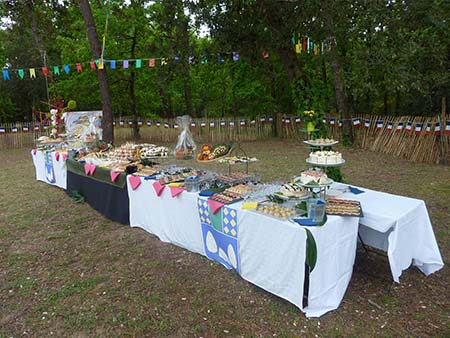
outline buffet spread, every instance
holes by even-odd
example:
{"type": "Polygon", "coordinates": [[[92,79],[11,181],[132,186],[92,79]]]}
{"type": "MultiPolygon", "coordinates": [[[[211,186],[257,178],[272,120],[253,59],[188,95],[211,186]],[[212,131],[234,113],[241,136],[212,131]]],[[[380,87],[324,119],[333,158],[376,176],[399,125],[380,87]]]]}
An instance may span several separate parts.
{"type": "MultiPolygon", "coordinates": [[[[70,144],[64,139],[41,139],[32,153],[37,179],[67,189],[69,194],[82,191],[86,196],[86,201],[99,211],[108,214],[107,207],[128,208],[126,212],[110,218],[141,228],[156,235],[161,239],[206,256],[237,272],[245,279],[293,303],[309,316],[319,316],[338,307],[350,280],[355,256],[359,221],[365,216],[365,203],[344,194],[345,199],[330,193],[337,184],[327,176],[322,167],[344,165],[342,154],[329,148],[338,142],[329,138],[304,141],[313,148],[306,162],[314,166],[301,172],[289,182],[278,184],[261,182],[257,176],[248,172],[248,164],[258,160],[249,156],[233,155],[233,143],[204,144],[198,150],[187,128],[183,128],[174,151],[162,145],[127,143],[116,148],[97,139],[79,143],[72,140],[70,144]],[[247,163],[247,172],[222,173],[185,166],[183,162],[167,160],[193,158],[202,163],[215,162],[228,164],[247,163]],[[98,196],[103,183],[106,194],[120,194],[120,200],[110,202],[98,196]],[[334,257],[343,257],[339,267],[332,264],[334,257]],[[96,195],[87,187],[96,180],[96,195]],[[172,214],[166,210],[178,210],[172,214]],[[120,187],[119,180],[125,184],[120,187]]],[[[427,274],[439,270],[442,260],[435,244],[434,268],[422,270],[427,274]]],[[[189,126],[189,119],[179,121],[189,126]]],[[[430,263],[423,259],[422,265],[430,263]]]]}

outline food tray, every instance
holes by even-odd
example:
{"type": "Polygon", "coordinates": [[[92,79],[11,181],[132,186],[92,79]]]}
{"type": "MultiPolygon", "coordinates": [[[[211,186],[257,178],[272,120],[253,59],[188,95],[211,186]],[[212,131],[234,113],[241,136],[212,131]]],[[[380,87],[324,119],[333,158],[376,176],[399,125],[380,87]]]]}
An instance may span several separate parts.
{"type": "Polygon", "coordinates": [[[230,204],[235,203],[242,200],[243,198],[239,196],[241,195],[236,194],[226,193],[226,191],[221,192],[223,193],[217,193],[210,197],[209,199],[225,204],[230,204]]]}
{"type": "Polygon", "coordinates": [[[363,215],[361,205],[359,201],[352,200],[336,199],[328,199],[326,203],[326,214],[331,215],[349,216],[356,217],[362,217],[363,215]]]}
{"type": "Polygon", "coordinates": [[[341,166],[346,163],[344,159],[340,162],[336,163],[320,163],[311,161],[311,159],[309,158],[307,158],[306,161],[309,165],[310,164],[318,166],[329,167],[333,167],[341,166]]]}
{"type": "Polygon", "coordinates": [[[241,197],[243,197],[249,194],[250,194],[253,189],[253,188],[247,185],[243,184],[240,184],[233,186],[226,189],[225,192],[229,192],[241,195],[241,197]]]}
{"type": "Polygon", "coordinates": [[[296,195],[287,196],[283,194],[280,192],[275,192],[274,194],[278,197],[284,200],[288,200],[286,201],[293,200],[304,200],[309,198],[311,194],[309,192],[305,191],[305,194],[302,196],[294,196],[296,195]]]}
{"type": "Polygon", "coordinates": [[[216,178],[217,181],[227,184],[233,185],[244,182],[253,180],[255,179],[254,175],[243,173],[233,173],[229,175],[221,175],[216,178]]]}
{"type": "Polygon", "coordinates": [[[339,143],[339,141],[335,141],[330,143],[317,143],[311,142],[307,140],[306,140],[302,142],[304,142],[304,143],[311,146],[320,147],[329,147],[335,145],[339,143]]]}
{"type": "Polygon", "coordinates": [[[297,180],[294,179],[296,184],[303,186],[301,187],[312,188],[320,188],[327,187],[333,184],[334,182],[332,179],[328,178],[329,179],[325,182],[327,183],[318,184],[320,183],[309,183],[305,184],[301,182],[300,178],[297,180]]]}
{"type": "Polygon", "coordinates": [[[197,176],[198,174],[197,172],[193,171],[191,172],[190,172],[178,174],[167,176],[165,176],[159,179],[159,183],[163,184],[167,184],[171,183],[180,182],[184,181],[186,177],[193,176],[197,176]]]}
{"type": "Polygon", "coordinates": [[[279,220],[288,220],[292,218],[299,217],[305,214],[306,213],[302,210],[298,209],[287,208],[274,203],[262,203],[264,204],[259,203],[257,209],[251,211],[265,216],[266,216],[279,220]],[[262,211],[263,208],[281,208],[283,209],[292,211],[292,213],[288,215],[282,216],[277,216],[276,214],[272,214],[262,211]]]}

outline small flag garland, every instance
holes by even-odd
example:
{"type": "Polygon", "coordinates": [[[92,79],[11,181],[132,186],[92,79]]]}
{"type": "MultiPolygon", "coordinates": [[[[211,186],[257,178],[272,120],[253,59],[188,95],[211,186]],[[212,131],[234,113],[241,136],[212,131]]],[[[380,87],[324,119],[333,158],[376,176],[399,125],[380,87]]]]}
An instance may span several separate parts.
{"type": "Polygon", "coordinates": [[[412,122],[410,121],[408,121],[406,127],[405,131],[406,133],[410,133],[412,129],[412,122]]]}
{"type": "Polygon", "coordinates": [[[390,120],[387,124],[387,130],[388,132],[392,132],[393,130],[393,122],[390,122],[390,120]]]}
{"type": "MultiPolygon", "coordinates": [[[[166,66],[170,62],[178,63],[180,59],[179,55],[173,57],[157,57],[119,60],[113,59],[106,59],[102,58],[83,62],[77,62],[73,64],[54,65],[49,67],[45,66],[41,67],[31,67],[27,69],[21,68],[4,68],[2,71],[3,81],[10,81],[13,74],[17,74],[17,77],[21,79],[25,79],[26,70],[28,70],[28,77],[32,79],[36,78],[36,69],[40,70],[39,74],[42,74],[43,77],[49,77],[51,72],[55,76],[60,76],[63,74],[70,75],[73,68],[76,68],[76,73],[80,73],[84,71],[83,65],[89,65],[90,70],[102,70],[109,66],[110,71],[118,69],[121,63],[122,69],[129,69],[133,63],[135,69],[139,69],[143,68],[143,61],[148,61],[148,68],[153,68],[157,65],[156,61],[159,61],[160,66],[166,66]]],[[[234,62],[239,60],[239,53],[235,52],[223,52],[225,53],[210,55],[212,56],[202,55],[199,59],[195,56],[189,56],[188,59],[189,64],[199,64],[206,65],[209,60],[216,60],[216,62],[221,63],[225,62],[225,56],[228,56],[234,62]],[[200,62],[195,62],[196,58],[200,60],[200,62]]],[[[262,54],[262,59],[269,59],[269,55],[267,52],[262,54]]]]}
{"type": "Polygon", "coordinates": [[[415,129],[415,133],[416,135],[420,135],[422,131],[422,128],[423,124],[421,123],[416,123],[415,129]]]}
{"type": "Polygon", "coordinates": [[[384,121],[382,120],[377,120],[376,125],[377,132],[378,131],[379,131],[383,128],[384,124],[384,121]]]}
{"type": "Polygon", "coordinates": [[[360,127],[361,125],[361,120],[358,118],[353,118],[353,125],[356,127],[360,127]]]}

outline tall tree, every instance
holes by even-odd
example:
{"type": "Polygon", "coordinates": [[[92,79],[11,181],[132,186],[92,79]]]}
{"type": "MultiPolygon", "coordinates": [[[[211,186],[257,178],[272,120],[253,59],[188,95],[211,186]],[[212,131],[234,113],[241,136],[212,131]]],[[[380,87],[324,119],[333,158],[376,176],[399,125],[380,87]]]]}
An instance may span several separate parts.
{"type": "MultiPolygon", "coordinates": [[[[97,73],[100,91],[102,99],[103,115],[102,119],[103,139],[107,142],[114,142],[114,137],[113,120],[112,103],[107,74],[105,66],[103,69],[98,69],[97,73]]],[[[96,27],[92,14],[91,8],[88,0],[80,0],[80,6],[85,23],[88,38],[90,45],[93,58],[98,60],[101,56],[101,47],[100,45],[96,27]]]]}

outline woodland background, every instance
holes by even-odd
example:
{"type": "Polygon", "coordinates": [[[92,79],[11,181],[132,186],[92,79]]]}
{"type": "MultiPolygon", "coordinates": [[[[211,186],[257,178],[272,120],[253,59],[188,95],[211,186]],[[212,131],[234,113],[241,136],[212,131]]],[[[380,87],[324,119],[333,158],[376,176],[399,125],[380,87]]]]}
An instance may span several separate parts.
{"type": "MultiPolygon", "coordinates": [[[[277,113],[294,114],[310,109],[325,113],[337,113],[345,118],[346,114],[409,115],[435,116],[441,113],[443,99],[450,91],[450,2],[442,0],[364,0],[278,1],[270,0],[212,1],[208,0],[186,1],[98,0],[90,2],[100,41],[104,32],[106,17],[108,21],[104,59],[109,60],[130,60],[129,69],[123,69],[122,61],[117,61],[117,68],[112,70],[106,62],[114,116],[169,117],[186,114],[196,117],[246,116],[250,118],[277,113]],[[297,54],[291,40],[293,36],[308,36],[313,42],[332,38],[335,42],[334,52],[321,55],[305,52],[297,54]],[[144,59],[141,69],[135,68],[134,59],[144,59]],[[156,67],[148,67],[148,58],[156,58],[156,67]],[[239,61],[232,61],[232,52],[239,52],[239,61]],[[160,57],[169,61],[166,66],[160,66],[160,57]],[[188,56],[195,56],[195,64],[188,63],[188,56]],[[209,28],[206,35],[199,33],[205,26],[209,28]]],[[[59,97],[77,102],[79,111],[102,109],[96,72],[88,69],[92,57],[79,2],[63,0],[2,0],[0,7],[1,26],[0,33],[0,65],[10,70],[11,80],[0,79],[0,121],[7,122],[33,120],[33,110],[48,111],[47,100],[59,97]],[[51,71],[53,65],[74,64],[82,62],[84,71],[78,74],[73,65],[70,74],[55,75],[51,71]],[[21,79],[14,70],[36,68],[37,77],[31,80],[28,75],[21,79]],[[44,58],[51,72],[46,80],[40,70],[44,65],[44,58]]]]}

